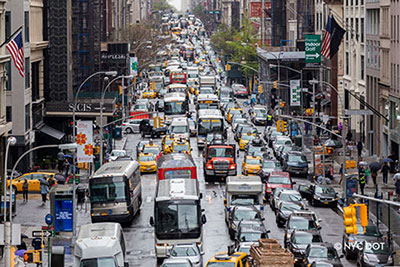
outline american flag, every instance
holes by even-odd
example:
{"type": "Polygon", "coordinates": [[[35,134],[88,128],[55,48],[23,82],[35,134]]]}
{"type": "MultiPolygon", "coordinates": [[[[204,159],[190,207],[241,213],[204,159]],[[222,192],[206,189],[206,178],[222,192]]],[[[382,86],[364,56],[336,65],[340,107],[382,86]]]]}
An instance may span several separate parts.
{"type": "Polygon", "coordinates": [[[22,31],[20,31],[6,46],[12,57],[16,68],[17,68],[21,76],[24,77],[24,51],[22,35],[22,31]]]}
{"type": "Polygon", "coordinates": [[[325,29],[325,34],[324,32],[321,48],[321,55],[325,56],[326,58],[330,58],[330,51],[331,35],[330,30],[331,32],[331,16],[329,16],[327,22],[325,29]]]}

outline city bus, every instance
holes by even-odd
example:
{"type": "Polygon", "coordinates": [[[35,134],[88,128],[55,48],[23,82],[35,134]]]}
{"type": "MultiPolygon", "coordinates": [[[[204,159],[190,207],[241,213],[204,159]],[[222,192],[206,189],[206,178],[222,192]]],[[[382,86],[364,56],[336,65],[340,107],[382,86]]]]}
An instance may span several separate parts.
{"type": "Polygon", "coordinates": [[[193,159],[191,156],[185,153],[171,153],[166,155],[161,156],[157,162],[157,176],[158,180],[171,179],[181,178],[182,179],[197,179],[197,168],[193,159]]]}
{"type": "Polygon", "coordinates": [[[186,84],[187,80],[187,74],[181,71],[170,71],[170,84],[178,83],[187,85],[186,84]]]}
{"type": "Polygon", "coordinates": [[[164,120],[166,124],[170,124],[172,122],[172,118],[177,117],[181,117],[187,114],[189,106],[187,94],[179,92],[175,92],[171,93],[167,93],[164,97],[164,116],[165,116],[164,120]]]}
{"type": "Polygon", "coordinates": [[[220,101],[217,95],[211,94],[199,94],[197,97],[196,111],[203,109],[219,109],[220,106],[219,105],[220,101]]]}
{"type": "Polygon", "coordinates": [[[198,179],[170,179],[168,180],[160,180],[157,185],[156,194],[154,202],[154,217],[150,217],[150,225],[154,226],[155,240],[155,250],[157,259],[166,258],[173,245],[178,244],[197,243],[202,251],[202,238],[203,236],[202,225],[206,223],[206,219],[204,214],[202,214],[201,203],[201,194],[199,191],[198,179]]]}
{"type": "Polygon", "coordinates": [[[222,134],[226,138],[227,134],[226,129],[224,125],[224,117],[219,109],[200,109],[197,113],[197,127],[198,147],[202,149],[205,145],[207,134],[211,133],[222,134]]]}
{"type": "Polygon", "coordinates": [[[116,161],[108,162],[101,166],[89,179],[89,185],[91,209],[91,219],[93,223],[98,222],[108,222],[131,223],[134,217],[140,210],[142,199],[141,181],[139,165],[137,161],[116,161]]]}

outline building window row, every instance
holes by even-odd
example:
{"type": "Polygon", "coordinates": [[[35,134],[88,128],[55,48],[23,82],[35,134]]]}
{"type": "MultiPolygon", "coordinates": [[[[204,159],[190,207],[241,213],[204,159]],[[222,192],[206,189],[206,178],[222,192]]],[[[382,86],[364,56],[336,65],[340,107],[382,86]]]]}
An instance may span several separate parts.
{"type": "Polygon", "coordinates": [[[371,68],[379,69],[380,67],[380,45],[379,41],[375,41],[367,40],[367,48],[366,46],[367,52],[367,66],[371,68]]]}
{"type": "Polygon", "coordinates": [[[391,38],[392,42],[399,42],[400,37],[399,20],[399,15],[391,15],[391,38]]]}
{"type": "Polygon", "coordinates": [[[391,67],[391,90],[392,92],[397,94],[400,93],[400,88],[399,90],[400,84],[400,65],[398,64],[393,64],[392,62],[391,67]]]}

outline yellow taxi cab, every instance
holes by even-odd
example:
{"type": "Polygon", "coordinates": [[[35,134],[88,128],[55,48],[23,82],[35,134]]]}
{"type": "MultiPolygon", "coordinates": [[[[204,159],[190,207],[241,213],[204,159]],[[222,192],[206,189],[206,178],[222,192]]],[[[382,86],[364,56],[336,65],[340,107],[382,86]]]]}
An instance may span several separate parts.
{"type": "Polygon", "coordinates": [[[160,146],[156,144],[150,143],[149,144],[145,144],[143,148],[142,153],[147,154],[153,154],[155,157],[157,161],[162,154],[162,151],[160,146]]]}
{"type": "Polygon", "coordinates": [[[230,124],[232,120],[232,117],[236,114],[242,113],[243,115],[243,109],[241,108],[230,108],[227,114],[227,120],[230,124]]]}
{"type": "Polygon", "coordinates": [[[174,138],[173,137],[169,135],[165,135],[162,139],[161,145],[162,143],[162,149],[164,154],[168,154],[172,152],[172,144],[174,140],[174,138]]]}
{"type": "Polygon", "coordinates": [[[251,156],[246,156],[243,162],[242,167],[242,174],[246,176],[249,174],[258,174],[261,170],[262,165],[262,161],[261,157],[255,156],[257,157],[251,156]]]}
{"type": "Polygon", "coordinates": [[[155,172],[157,169],[156,157],[152,154],[147,154],[141,153],[138,158],[138,162],[140,166],[140,172],[142,173],[146,173],[155,172]]]}
{"type": "Polygon", "coordinates": [[[206,267],[211,267],[215,266],[215,267],[219,266],[240,267],[250,267],[250,266],[247,260],[248,256],[248,254],[243,252],[236,252],[231,254],[225,253],[220,253],[214,256],[207,262],[206,267]]]}
{"type": "Polygon", "coordinates": [[[182,152],[191,155],[191,149],[189,141],[186,139],[175,139],[172,143],[171,147],[171,151],[174,152],[182,152]]]}
{"type": "Polygon", "coordinates": [[[156,98],[157,95],[155,91],[150,89],[149,90],[145,90],[142,94],[142,98],[152,99],[156,98]]]}
{"type": "MultiPolygon", "coordinates": [[[[46,172],[29,172],[31,173],[26,173],[21,176],[12,180],[12,186],[16,191],[17,192],[22,192],[23,190],[23,184],[26,179],[28,183],[28,191],[31,192],[39,192],[40,190],[40,180],[42,179],[46,179],[44,180],[49,181],[50,178],[54,178],[55,174],[56,173],[46,172]]],[[[7,186],[9,186],[10,180],[7,181],[7,186]]],[[[57,182],[54,179],[55,183],[57,182]]]]}
{"type": "Polygon", "coordinates": [[[176,35],[180,35],[181,33],[181,28],[179,27],[174,27],[176,28],[172,28],[172,33],[176,35]]]}
{"type": "Polygon", "coordinates": [[[239,140],[239,149],[241,150],[245,150],[245,148],[250,141],[256,138],[256,134],[254,133],[246,132],[248,133],[242,133],[242,134],[239,140]]]}

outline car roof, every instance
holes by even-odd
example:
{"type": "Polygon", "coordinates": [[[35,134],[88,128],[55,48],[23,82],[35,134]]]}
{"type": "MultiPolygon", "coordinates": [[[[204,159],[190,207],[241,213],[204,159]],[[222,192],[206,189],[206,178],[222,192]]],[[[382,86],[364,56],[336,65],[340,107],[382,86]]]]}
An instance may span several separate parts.
{"type": "Polygon", "coordinates": [[[252,210],[259,211],[253,206],[234,206],[236,207],[232,210],[252,210]]]}
{"type": "Polygon", "coordinates": [[[290,174],[288,172],[278,171],[274,171],[270,173],[270,176],[285,176],[290,177],[290,174]]]}
{"type": "Polygon", "coordinates": [[[311,243],[307,246],[310,247],[319,247],[330,248],[334,249],[334,247],[332,243],[326,242],[322,242],[324,243],[311,243]]]}

